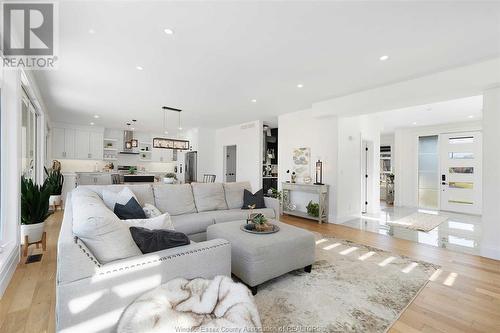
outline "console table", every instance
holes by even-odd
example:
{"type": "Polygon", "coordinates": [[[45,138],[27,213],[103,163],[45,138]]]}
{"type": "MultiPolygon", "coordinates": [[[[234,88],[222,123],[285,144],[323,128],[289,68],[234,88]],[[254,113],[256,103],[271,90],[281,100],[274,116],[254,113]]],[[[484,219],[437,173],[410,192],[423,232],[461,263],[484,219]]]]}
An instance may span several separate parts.
{"type": "Polygon", "coordinates": [[[282,182],[283,202],[283,213],[285,214],[297,216],[310,219],[317,220],[319,224],[327,221],[328,217],[328,207],[329,185],[322,185],[308,184],[294,183],[282,182]],[[307,214],[307,213],[295,210],[291,210],[289,206],[290,204],[290,193],[293,191],[311,193],[318,195],[319,213],[319,217],[314,217],[307,214]]]}

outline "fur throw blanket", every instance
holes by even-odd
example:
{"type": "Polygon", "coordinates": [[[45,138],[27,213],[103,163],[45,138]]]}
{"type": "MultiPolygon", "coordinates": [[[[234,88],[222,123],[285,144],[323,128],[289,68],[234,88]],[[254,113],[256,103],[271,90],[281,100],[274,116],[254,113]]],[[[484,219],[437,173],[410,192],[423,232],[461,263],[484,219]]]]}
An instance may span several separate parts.
{"type": "Polygon", "coordinates": [[[199,332],[258,332],[261,327],[260,317],[252,296],[247,287],[242,284],[233,282],[228,276],[217,276],[212,280],[208,280],[199,278],[191,280],[179,278],[170,281],[144,294],[135,300],[124,312],[118,326],[118,333],[147,333],[159,332],[166,333],[199,332]]]}

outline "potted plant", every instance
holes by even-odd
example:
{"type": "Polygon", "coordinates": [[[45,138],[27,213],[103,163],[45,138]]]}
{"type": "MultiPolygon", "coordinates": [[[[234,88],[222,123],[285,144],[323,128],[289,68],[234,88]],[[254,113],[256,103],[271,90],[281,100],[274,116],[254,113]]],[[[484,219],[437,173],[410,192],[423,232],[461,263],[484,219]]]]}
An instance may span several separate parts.
{"type": "Polygon", "coordinates": [[[313,217],[319,217],[319,204],[317,203],[313,203],[311,200],[306,207],[307,211],[307,214],[313,217]]]}
{"type": "Polygon", "coordinates": [[[53,206],[54,208],[59,205],[61,205],[61,199],[62,189],[64,181],[64,177],[60,171],[60,169],[51,169],[49,172],[46,167],[44,169],[47,177],[44,183],[43,187],[47,187],[51,189],[51,194],[49,198],[49,206],[53,206]]]}
{"type": "Polygon", "coordinates": [[[28,236],[28,243],[41,242],[46,218],[50,215],[48,211],[49,205],[49,198],[53,189],[49,185],[45,186],[36,185],[31,179],[23,177],[21,179],[21,238],[24,242],[25,237],[28,236]]]}
{"type": "Polygon", "coordinates": [[[163,178],[164,183],[169,184],[174,184],[177,179],[176,174],[172,172],[165,174],[164,180],[163,178]]]}

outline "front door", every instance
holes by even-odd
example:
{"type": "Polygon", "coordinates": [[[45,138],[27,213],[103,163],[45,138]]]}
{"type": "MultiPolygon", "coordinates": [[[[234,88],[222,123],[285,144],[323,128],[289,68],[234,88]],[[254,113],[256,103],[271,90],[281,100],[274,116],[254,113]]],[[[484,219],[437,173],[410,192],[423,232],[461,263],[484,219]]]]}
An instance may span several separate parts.
{"type": "Polygon", "coordinates": [[[440,209],[443,210],[464,213],[480,215],[482,211],[482,136],[481,132],[463,132],[461,133],[451,133],[441,134],[439,139],[440,143],[440,167],[441,171],[440,186],[441,190],[440,201],[440,209]]]}

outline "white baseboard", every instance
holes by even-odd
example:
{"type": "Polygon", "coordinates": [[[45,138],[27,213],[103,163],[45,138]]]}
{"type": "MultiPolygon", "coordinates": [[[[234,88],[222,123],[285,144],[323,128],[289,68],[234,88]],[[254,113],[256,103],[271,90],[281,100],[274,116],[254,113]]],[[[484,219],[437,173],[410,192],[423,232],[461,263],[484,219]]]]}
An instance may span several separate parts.
{"type": "Polygon", "coordinates": [[[14,246],[9,249],[4,249],[4,252],[0,255],[5,255],[5,259],[2,264],[0,268],[0,298],[2,297],[14,273],[16,268],[19,261],[19,246],[14,246]]]}
{"type": "Polygon", "coordinates": [[[487,258],[498,260],[500,260],[500,248],[496,247],[489,247],[482,245],[481,248],[480,255],[487,258]]]}

